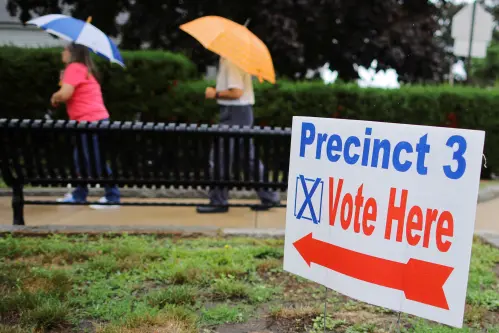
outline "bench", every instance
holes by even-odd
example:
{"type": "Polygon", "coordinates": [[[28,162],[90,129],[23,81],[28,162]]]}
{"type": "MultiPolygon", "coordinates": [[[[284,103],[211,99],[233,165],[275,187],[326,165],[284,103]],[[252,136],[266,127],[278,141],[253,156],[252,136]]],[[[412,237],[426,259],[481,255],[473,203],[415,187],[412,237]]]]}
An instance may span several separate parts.
{"type": "MultiPolygon", "coordinates": [[[[24,225],[24,205],[91,205],[99,202],[71,203],[25,199],[24,190],[26,186],[41,187],[62,187],[82,185],[96,186],[116,185],[120,187],[172,188],[181,189],[186,188],[207,189],[211,187],[222,187],[231,190],[247,190],[270,189],[283,192],[287,190],[291,132],[290,128],[247,127],[216,125],[176,124],[129,122],[80,122],[60,120],[24,119],[0,119],[0,171],[5,183],[12,189],[13,225],[24,225]],[[247,161],[253,150],[256,161],[260,159],[265,167],[263,173],[259,173],[258,168],[251,169],[247,161]],[[229,170],[231,146],[233,151],[232,172],[221,172],[221,162],[224,170],[229,170]],[[76,168],[73,153],[82,161],[90,162],[76,168]],[[213,153],[213,168],[210,169],[210,152],[213,153]],[[106,172],[108,165],[112,172],[106,172]],[[89,154],[85,155],[85,145],[89,154]]],[[[119,205],[160,206],[201,206],[197,203],[183,202],[137,202],[124,201],[119,205]]],[[[242,207],[259,208],[257,204],[229,203],[229,207],[242,207]]],[[[286,207],[282,203],[276,207],[286,207]]]]}

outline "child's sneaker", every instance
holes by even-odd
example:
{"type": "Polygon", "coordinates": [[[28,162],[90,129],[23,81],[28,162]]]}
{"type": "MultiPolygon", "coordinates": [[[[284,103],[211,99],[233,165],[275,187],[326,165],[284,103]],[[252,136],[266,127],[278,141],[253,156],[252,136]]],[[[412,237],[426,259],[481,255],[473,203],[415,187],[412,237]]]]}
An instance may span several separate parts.
{"type": "MultiPolygon", "coordinates": [[[[100,203],[107,204],[105,205],[90,205],[90,208],[98,210],[101,209],[114,209],[119,208],[119,205],[106,205],[113,202],[108,201],[107,198],[103,197],[101,198],[100,198],[98,202],[100,203]]],[[[117,202],[115,203],[120,203],[118,202],[117,202]]]]}
{"type": "Polygon", "coordinates": [[[63,198],[58,198],[56,201],[60,203],[75,203],[77,202],[71,193],[67,193],[63,198]]]}

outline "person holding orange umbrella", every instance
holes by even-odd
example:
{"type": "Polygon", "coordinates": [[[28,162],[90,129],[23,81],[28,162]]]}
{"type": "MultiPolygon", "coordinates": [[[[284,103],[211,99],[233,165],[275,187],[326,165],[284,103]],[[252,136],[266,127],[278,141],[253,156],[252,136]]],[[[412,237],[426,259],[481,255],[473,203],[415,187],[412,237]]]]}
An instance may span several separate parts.
{"type": "MultiPolygon", "coordinates": [[[[271,57],[266,45],[245,27],[227,19],[216,16],[207,16],[192,21],[181,26],[180,28],[195,38],[208,49],[220,55],[219,65],[216,82],[216,87],[207,87],[205,93],[205,99],[216,99],[220,109],[220,123],[229,125],[252,126],[254,121],[253,108],[255,101],[252,80],[252,75],[258,76],[260,83],[264,79],[275,84],[275,75],[271,57]]],[[[197,206],[197,213],[224,213],[228,211],[228,193],[228,189],[212,188],[209,193],[210,202],[211,206],[197,206]]],[[[258,195],[263,205],[259,209],[268,209],[275,205],[279,204],[279,196],[276,192],[265,190],[259,190],[258,195]]],[[[260,161],[254,161],[254,146],[250,145],[250,168],[258,167],[262,175],[265,168],[260,161]]],[[[214,161],[213,150],[210,154],[210,168],[213,172],[214,161]]],[[[233,143],[231,143],[231,151],[229,155],[233,155],[233,143]]],[[[222,174],[230,170],[221,170],[222,174]]],[[[218,163],[223,168],[224,162],[218,163]]],[[[223,159],[223,153],[219,157],[223,159]]]]}

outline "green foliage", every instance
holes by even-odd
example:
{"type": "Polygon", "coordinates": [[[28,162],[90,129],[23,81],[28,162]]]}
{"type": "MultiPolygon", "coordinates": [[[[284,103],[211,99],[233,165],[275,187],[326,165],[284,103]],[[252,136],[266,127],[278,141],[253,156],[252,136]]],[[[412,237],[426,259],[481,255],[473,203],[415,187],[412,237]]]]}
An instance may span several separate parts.
{"type": "Polygon", "coordinates": [[[237,2],[230,0],[208,1],[143,1],[127,0],[113,1],[93,0],[77,1],[73,0],[47,1],[7,0],[7,7],[11,15],[17,15],[25,23],[35,14],[65,12],[69,10],[70,15],[82,19],[94,14],[93,24],[112,36],[121,35],[120,47],[124,49],[138,49],[146,45],[153,49],[165,49],[189,53],[201,66],[213,62],[214,54],[205,50],[201,43],[179,29],[180,25],[203,16],[216,14],[242,24],[250,17],[248,28],[265,43],[271,53],[277,73],[293,78],[298,72],[302,77],[311,69],[316,69],[328,62],[344,80],[355,79],[359,76],[354,66],[369,67],[375,59],[378,63],[377,69],[395,68],[399,75],[399,79],[406,82],[442,80],[449,68],[444,45],[438,36],[442,29],[441,23],[448,24],[447,1],[409,1],[357,0],[347,5],[341,0],[310,0],[300,1],[278,0],[264,0],[237,2]],[[122,12],[128,13],[126,24],[122,24],[115,19],[122,12]]]}
{"type": "Polygon", "coordinates": [[[473,254],[470,266],[470,272],[468,284],[467,301],[471,305],[484,307],[491,311],[499,311],[499,286],[496,275],[492,269],[499,263],[499,249],[474,244],[473,249],[473,254]]]}
{"type": "MultiPolygon", "coordinates": [[[[460,128],[486,130],[485,152],[490,170],[497,169],[499,165],[499,155],[496,151],[499,141],[499,91],[465,87],[435,86],[407,86],[394,90],[370,88],[360,88],[355,85],[327,85],[317,82],[307,82],[293,83],[284,81],[276,85],[264,84],[255,84],[256,101],[255,110],[255,121],[256,125],[287,127],[291,126],[293,116],[306,116],[353,119],[435,126],[456,126],[460,128]]],[[[160,114],[158,120],[197,123],[215,123],[218,112],[216,103],[203,101],[203,92],[208,82],[189,82],[177,86],[172,92],[167,105],[160,114]]]]}
{"type": "MultiPolygon", "coordinates": [[[[297,328],[288,332],[323,332],[322,308],[316,309],[323,299],[314,298],[314,291],[323,291],[323,287],[281,271],[272,272],[268,260],[279,260],[282,266],[283,239],[221,238],[175,239],[124,235],[120,237],[77,237],[55,236],[44,238],[20,238],[8,236],[0,239],[0,332],[79,331],[85,326],[102,325],[104,329],[97,332],[152,332],[155,328],[174,323],[186,328],[177,332],[198,332],[216,325],[242,323],[253,317],[265,318],[268,313],[280,324],[292,325],[297,328]]],[[[472,332],[471,328],[481,328],[497,333],[497,324],[489,319],[497,315],[498,280],[493,269],[499,262],[499,251],[475,240],[472,254],[464,328],[460,330],[404,316],[403,322],[412,327],[406,332],[472,332]]],[[[326,320],[326,329],[353,333],[380,332],[396,321],[395,313],[354,301],[333,292],[326,320]]]]}
{"type": "Polygon", "coordinates": [[[67,307],[60,301],[56,299],[52,298],[47,298],[37,307],[22,314],[22,322],[26,325],[33,326],[37,328],[48,329],[55,328],[67,323],[68,319],[69,311],[67,307]]]}
{"type": "Polygon", "coordinates": [[[471,64],[471,78],[474,83],[487,86],[496,85],[499,78],[499,42],[493,40],[487,50],[485,59],[473,58],[471,64]]]}
{"type": "Polygon", "coordinates": [[[181,305],[191,305],[195,304],[197,294],[195,288],[188,286],[171,286],[162,290],[153,292],[148,296],[149,300],[149,304],[154,307],[158,307],[163,308],[166,304],[181,305]]]}
{"type": "Polygon", "coordinates": [[[340,327],[348,325],[346,320],[340,320],[331,318],[331,316],[327,315],[324,323],[324,314],[320,314],[320,315],[313,319],[313,324],[310,333],[319,333],[324,331],[324,325],[327,330],[334,330],[340,327]]]}
{"type": "Polygon", "coordinates": [[[231,323],[240,323],[246,321],[248,316],[247,312],[245,308],[240,306],[231,306],[224,304],[222,304],[215,307],[202,310],[201,320],[208,325],[213,325],[231,323]]]}
{"type": "MultiPolygon", "coordinates": [[[[463,128],[483,130],[487,132],[485,150],[491,170],[499,168],[499,154],[494,150],[499,144],[499,91],[467,87],[433,86],[404,86],[400,89],[388,90],[371,88],[364,89],[352,84],[342,84],[326,85],[318,81],[300,82],[278,81],[277,85],[260,84],[255,80],[256,105],[255,110],[255,121],[256,125],[290,127],[293,116],[336,117],[340,118],[439,126],[456,126],[463,128]]],[[[127,68],[123,69],[99,57],[95,57],[101,72],[101,81],[105,102],[114,120],[135,120],[139,116],[142,121],[201,123],[216,123],[218,114],[216,102],[204,100],[204,89],[214,83],[200,80],[193,63],[182,55],[158,51],[123,52],[127,68]]],[[[50,96],[58,87],[59,71],[62,67],[58,49],[24,49],[12,47],[0,47],[0,76],[3,82],[8,82],[3,91],[7,97],[0,100],[0,117],[15,118],[41,118],[49,107],[50,96]]],[[[67,119],[63,106],[55,114],[56,118],[67,119]]]]}
{"type": "MultiPolygon", "coordinates": [[[[99,80],[101,84],[106,104],[109,110],[115,111],[128,120],[132,120],[138,112],[145,112],[151,114],[162,108],[169,89],[179,81],[198,78],[197,70],[194,64],[184,56],[162,51],[138,51],[128,52],[122,52],[126,68],[125,70],[118,66],[109,64],[107,60],[97,56],[94,57],[99,71],[99,80]]],[[[1,116],[11,118],[41,118],[50,106],[50,97],[58,89],[59,73],[63,68],[60,55],[61,49],[56,48],[40,49],[29,49],[13,47],[0,47],[0,76],[3,83],[10,83],[2,88],[3,95],[9,98],[2,98],[0,104],[1,116]]],[[[63,106],[57,110],[58,117],[65,118],[65,111],[63,106]]]]}

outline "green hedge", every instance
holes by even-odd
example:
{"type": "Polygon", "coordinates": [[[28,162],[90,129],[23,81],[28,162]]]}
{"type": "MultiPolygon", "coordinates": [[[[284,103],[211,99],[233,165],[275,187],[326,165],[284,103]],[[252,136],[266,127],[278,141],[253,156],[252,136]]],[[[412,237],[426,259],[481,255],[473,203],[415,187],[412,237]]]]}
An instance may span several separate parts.
{"type": "MultiPolygon", "coordinates": [[[[163,106],[163,98],[176,83],[188,80],[198,79],[199,75],[195,66],[191,61],[182,55],[159,51],[135,51],[133,52],[121,52],[127,69],[123,69],[117,65],[112,65],[103,58],[95,56],[105,100],[107,107],[131,119],[139,112],[152,113],[163,106]]],[[[50,106],[50,97],[58,88],[59,72],[63,67],[60,54],[61,48],[39,49],[29,49],[13,47],[0,47],[0,76],[2,83],[2,97],[0,101],[1,117],[34,118],[40,118],[50,106]]],[[[66,114],[63,106],[57,112],[57,116],[62,117],[66,114]]]]}
{"type": "MultiPolygon", "coordinates": [[[[486,130],[485,154],[490,168],[484,171],[499,170],[499,91],[465,87],[431,86],[426,87],[416,86],[392,90],[369,88],[360,88],[355,85],[325,85],[319,82],[305,83],[296,83],[284,82],[273,86],[266,84],[255,84],[256,101],[255,110],[255,124],[263,126],[290,126],[293,116],[301,115],[377,121],[486,130]]],[[[154,118],[148,119],[156,121],[199,123],[212,123],[217,121],[218,110],[215,102],[203,100],[205,86],[209,86],[209,82],[192,82],[178,85],[170,93],[164,106],[154,118]]],[[[121,118],[125,116],[115,112],[112,118],[121,118]]]]}
{"type": "MultiPolygon", "coordinates": [[[[479,129],[487,131],[485,151],[489,165],[499,169],[499,153],[495,151],[499,144],[499,91],[474,88],[439,86],[417,86],[391,90],[359,88],[355,85],[325,85],[320,82],[294,83],[281,81],[276,85],[255,83],[256,100],[255,113],[257,125],[270,126],[290,126],[293,115],[332,117],[439,126],[453,126],[472,129],[479,129]]],[[[218,109],[214,101],[204,101],[204,89],[213,82],[191,81],[200,78],[193,63],[183,56],[161,51],[140,51],[136,52],[123,52],[127,69],[109,65],[105,60],[97,57],[105,101],[113,120],[134,120],[139,112],[141,121],[185,122],[190,123],[213,123],[217,121],[218,109]]],[[[3,47],[0,51],[0,77],[2,81],[2,98],[0,102],[0,116],[14,118],[40,118],[49,107],[49,98],[58,87],[58,74],[61,67],[59,49],[26,49],[3,47]]],[[[57,113],[56,118],[65,118],[65,112],[62,107],[57,113]]]]}

